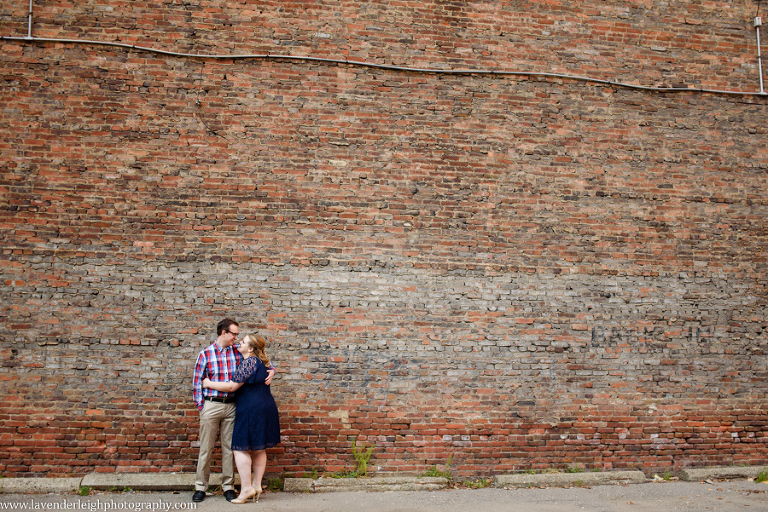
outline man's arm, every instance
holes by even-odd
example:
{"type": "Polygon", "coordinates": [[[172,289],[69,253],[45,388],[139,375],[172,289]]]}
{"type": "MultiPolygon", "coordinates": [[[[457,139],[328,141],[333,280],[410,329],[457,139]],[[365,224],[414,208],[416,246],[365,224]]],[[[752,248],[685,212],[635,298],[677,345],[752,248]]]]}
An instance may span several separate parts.
{"type": "Polygon", "coordinates": [[[233,392],[240,388],[244,383],[230,381],[224,382],[214,382],[207,378],[203,379],[203,387],[212,389],[224,392],[233,392]]]}
{"type": "Polygon", "coordinates": [[[193,378],[193,398],[199,411],[202,411],[204,404],[204,398],[202,389],[202,381],[207,375],[207,358],[202,351],[198,356],[195,366],[193,378]]]}

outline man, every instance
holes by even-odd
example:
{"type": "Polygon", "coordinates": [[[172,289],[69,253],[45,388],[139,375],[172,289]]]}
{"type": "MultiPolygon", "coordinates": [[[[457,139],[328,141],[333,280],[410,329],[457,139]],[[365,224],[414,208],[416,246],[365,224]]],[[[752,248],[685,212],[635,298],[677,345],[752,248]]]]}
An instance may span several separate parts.
{"type": "MultiPolygon", "coordinates": [[[[211,389],[203,389],[202,382],[206,377],[214,381],[228,382],[242,359],[235,343],[239,335],[239,324],[235,321],[227,318],[217,324],[217,340],[200,352],[195,365],[193,381],[193,397],[200,413],[199,453],[195,484],[195,491],[192,498],[193,502],[201,502],[205,499],[209,479],[212,454],[217,437],[220,433],[222,457],[222,488],[225,498],[230,501],[237,496],[234,490],[234,461],[231,445],[235,415],[235,393],[221,392],[211,389]]],[[[271,367],[266,383],[270,383],[275,370],[271,367]]]]}

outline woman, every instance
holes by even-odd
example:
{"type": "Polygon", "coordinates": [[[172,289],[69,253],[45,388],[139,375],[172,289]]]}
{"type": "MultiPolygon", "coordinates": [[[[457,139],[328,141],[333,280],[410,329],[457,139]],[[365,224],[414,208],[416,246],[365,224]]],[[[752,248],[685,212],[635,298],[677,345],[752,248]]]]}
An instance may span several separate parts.
{"type": "Polygon", "coordinates": [[[262,492],[261,482],[266,468],[267,456],[265,450],[280,443],[280,430],[277,406],[271,394],[270,386],[265,384],[268,375],[267,368],[271,366],[270,361],[265,352],[266,339],[259,335],[247,335],[238,347],[243,359],[229,382],[213,382],[206,378],[203,382],[203,387],[228,392],[239,390],[236,396],[236,412],[233,436],[231,445],[241,482],[240,495],[230,503],[242,504],[253,497],[257,500],[262,492]]]}

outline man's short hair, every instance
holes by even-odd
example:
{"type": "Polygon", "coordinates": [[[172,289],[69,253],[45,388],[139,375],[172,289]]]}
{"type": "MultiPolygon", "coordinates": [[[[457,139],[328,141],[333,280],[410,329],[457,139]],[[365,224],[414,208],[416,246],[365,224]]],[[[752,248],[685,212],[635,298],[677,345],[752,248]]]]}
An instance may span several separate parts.
{"type": "Polygon", "coordinates": [[[224,330],[229,331],[230,326],[234,325],[239,327],[239,323],[234,320],[226,318],[222,320],[217,324],[217,335],[220,336],[224,330]]]}

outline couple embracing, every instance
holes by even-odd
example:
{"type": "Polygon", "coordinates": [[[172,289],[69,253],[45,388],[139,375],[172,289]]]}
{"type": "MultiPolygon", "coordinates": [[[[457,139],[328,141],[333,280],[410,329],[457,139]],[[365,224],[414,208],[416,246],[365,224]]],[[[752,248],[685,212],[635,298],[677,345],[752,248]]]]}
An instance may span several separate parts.
{"type": "Polygon", "coordinates": [[[220,431],[222,458],[222,488],[227,501],[240,504],[253,497],[257,499],[262,492],[261,485],[267,462],[266,449],[277,445],[280,441],[280,429],[277,407],[269,387],[275,372],[274,367],[265,353],[266,340],[260,335],[246,334],[240,343],[235,344],[240,335],[238,323],[231,319],[223,319],[217,326],[217,340],[200,352],[196,362],[193,381],[193,396],[200,413],[199,453],[193,501],[200,502],[205,499],[210,472],[211,458],[215,443],[220,431]],[[234,490],[234,476],[233,459],[240,476],[241,486],[239,497],[234,490]]]}

